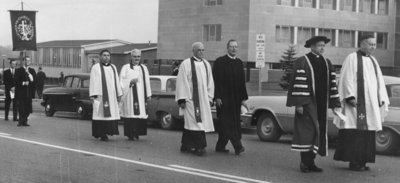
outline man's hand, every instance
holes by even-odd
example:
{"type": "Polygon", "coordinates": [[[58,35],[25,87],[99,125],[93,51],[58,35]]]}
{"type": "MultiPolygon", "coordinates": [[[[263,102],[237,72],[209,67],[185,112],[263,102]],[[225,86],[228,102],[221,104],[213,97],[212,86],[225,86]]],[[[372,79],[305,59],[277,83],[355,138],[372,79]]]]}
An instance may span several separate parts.
{"type": "Polygon", "coordinates": [[[219,98],[217,98],[216,100],[215,98],[216,104],[217,107],[221,107],[222,105],[222,100],[219,98]]]}
{"type": "Polygon", "coordinates": [[[118,102],[122,101],[121,100],[121,96],[118,96],[117,99],[118,102]]]}
{"type": "Polygon", "coordinates": [[[15,92],[15,87],[11,87],[10,91],[11,90],[14,94],[15,92]]]}
{"type": "Polygon", "coordinates": [[[303,110],[304,112],[303,106],[296,106],[295,109],[296,112],[302,115],[303,115],[303,110]]]}
{"type": "Polygon", "coordinates": [[[353,107],[356,107],[357,105],[356,100],[354,99],[350,99],[352,100],[348,100],[347,103],[353,107]]]}
{"type": "Polygon", "coordinates": [[[136,78],[132,79],[130,82],[130,86],[131,86],[137,83],[138,79],[136,78]]]}
{"type": "Polygon", "coordinates": [[[341,112],[341,108],[339,106],[338,108],[336,107],[332,109],[333,114],[340,113],[341,112]]]}
{"type": "Polygon", "coordinates": [[[183,109],[185,109],[186,105],[186,103],[182,103],[178,105],[180,106],[179,107],[183,109]]]}
{"type": "Polygon", "coordinates": [[[243,100],[241,103],[241,105],[242,105],[247,108],[245,109],[249,109],[248,108],[246,101],[247,100],[243,100]]]}

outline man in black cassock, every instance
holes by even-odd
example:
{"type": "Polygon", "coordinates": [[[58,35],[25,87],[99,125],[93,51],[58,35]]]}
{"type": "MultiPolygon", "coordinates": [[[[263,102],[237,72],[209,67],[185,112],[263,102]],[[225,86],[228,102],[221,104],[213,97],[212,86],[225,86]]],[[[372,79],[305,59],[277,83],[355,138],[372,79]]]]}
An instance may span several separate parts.
{"type": "Polygon", "coordinates": [[[29,116],[32,111],[32,99],[34,98],[35,92],[35,85],[36,73],[34,69],[29,67],[30,63],[31,62],[29,57],[25,57],[22,61],[22,66],[15,71],[15,81],[16,93],[16,97],[18,101],[19,113],[19,119],[17,127],[18,126],[30,126],[27,122],[29,116]]]}
{"type": "Polygon", "coordinates": [[[316,36],[306,41],[305,48],[311,48],[311,52],[297,59],[294,64],[292,78],[290,82],[286,105],[289,107],[295,106],[295,111],[294,130],[292,144],[292,150],[301,152],[301,159],[300,168],[301,172],[322,172],[322,169],[316,166],[314,161],[317,153],[323,156],[327,156],[327,108],[336,109],[341,107],[336,84],[336,73],[330,61],[323,57],[324,47],[331,40],[323,36],[316,36]]]}
{"type": "Polygon", "coordinates": [[[5,70],[4,73],[3,81],[5,86],[5,97],[6,95],[5,102],[5,120],[8,120],[8,116],[11,102],[12,102],[13,108],[13,121],[18,121],[18,113],[17,100],[15,94],[15,82],[16,60],[11,60],[10,63],[10,69],[5,70]]]}
{"type": "Polygon", "coordinates": [[[244,148],[241,142],[241,127],[240,123],[241,105],[246,105],[245,102],[248,98],[245,81],[243,65],[242,61],[238,58],[236,56],[238,48],[238,44],[236,40],[229,40],[227,44],[227,55],[217,58],[213,67],[213,73],[215,85],[215,90],[214,97],[217,107],[217,118],[218,116],[217,130],[219,135],[217,144],[215,148],[216,152],[228,153],[230,151],[225,148],[229,140],[231,142],[235,150],[235,154],[238,155],[244,151],[244,148]]]}

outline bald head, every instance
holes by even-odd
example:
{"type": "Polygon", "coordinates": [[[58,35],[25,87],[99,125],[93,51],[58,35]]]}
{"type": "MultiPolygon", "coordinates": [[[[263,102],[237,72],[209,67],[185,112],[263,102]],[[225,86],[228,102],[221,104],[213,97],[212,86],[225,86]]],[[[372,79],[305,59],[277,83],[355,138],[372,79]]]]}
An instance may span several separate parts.
{"type": "Polygon", "coordinates": [[[192,44],[192,48],[193,54],[196,58],[202,59],[204,57],[203,53],[204,51],[204,47],[203,43],[199,42],[196,42],[192,44]]]}

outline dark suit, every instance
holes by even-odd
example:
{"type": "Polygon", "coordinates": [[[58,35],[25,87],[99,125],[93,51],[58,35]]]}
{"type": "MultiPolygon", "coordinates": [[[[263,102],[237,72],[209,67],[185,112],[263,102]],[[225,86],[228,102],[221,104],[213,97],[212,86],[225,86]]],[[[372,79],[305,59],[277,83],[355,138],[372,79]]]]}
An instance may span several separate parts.
{"type": "Polygon", "coordinates": [[[15,82],[17,97],[18,102],[19,106],[19,121],[18,125],[27,125],[27,120],[30,113],[32,113],[32,98],[34,98],[35,92],[35,85],[36,73],[34,69],[33,68],[29,68],[29,72],[32,76],[34,81],[30,81],[28,72],[27,71],[24,67],[21,67],[16,70],[15,77],[15,82]],[[28,82],[28,85],[24,85],[23,82],[28,82]]]}
{"type": "Polygon", "coordinates": [[[14,68],[14,75],[11,71],[11,69],[8,69],[4,71],[4,74],[3,81],[5,85],[5,93],[6,97],[5,102],[5,119],[8,120],[8,116],[11,102],[13,103],[13,117],[14,121],[16,121],[18,117],[18,111],[16,95],[14,95],[14,99],[11,99],[10,92],[11,88],[16,86],[15,85],[14,81],[15,79],[15,74],[16,68],[14,68]]]}

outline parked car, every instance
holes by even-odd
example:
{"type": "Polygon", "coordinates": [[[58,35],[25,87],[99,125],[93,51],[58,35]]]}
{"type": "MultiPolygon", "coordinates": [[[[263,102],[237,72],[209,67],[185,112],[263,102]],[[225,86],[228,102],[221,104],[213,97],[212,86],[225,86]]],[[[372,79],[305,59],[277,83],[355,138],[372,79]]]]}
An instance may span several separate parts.
{"type": "Polygon", "coordinates": [[[53,116],[55,112],[60,111],[76,112],[79,119],[86,119],[91,116],[92,108],[92,104],[89,97],[89,81],[90,75],[85,73],[80,74],[76,74],[65,76],[64,82],[61,87],[56,87],[48,88],[43,91],[43,98],[41,104],[45,108],[45,112],[46,116],[53,116]]]}
{"type": "MultiPolygon", "coordinates": [[[[247,102],[249,111],[241,115],[242,125],[243,128],[256,128],[257,134],[261,141],[278,141],[282,134],[292,134],[294,126],[294,117],[295,111],[294,107],[286,107],[286,95],[280,96],[251,96],[247,102]]],[[[400,78],[396,77],[384,76],[385,82],[390,100],[389,113],[383,124],[383,130],[378,132],[376,136],[376,149],[378,153],[385,154],[390,154],[396,151],[400,146],[400,78]]],[[[328,109],[328,137],[333,140],[337,135],[338,131],[337,127],[332,123],[333,119],[333,113],[328,109]]]]}

